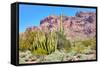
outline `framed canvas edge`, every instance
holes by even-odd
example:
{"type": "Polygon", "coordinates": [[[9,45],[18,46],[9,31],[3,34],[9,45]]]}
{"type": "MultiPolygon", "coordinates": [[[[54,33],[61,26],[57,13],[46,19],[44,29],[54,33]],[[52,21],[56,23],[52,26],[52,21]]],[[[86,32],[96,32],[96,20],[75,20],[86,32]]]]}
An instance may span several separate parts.
{"type": "MultiPolygon", "coordinates": [[[[98,61],[98,7],[97,6],[83,6],[83,5],[63,5],[63,4],[48,4],[48,3],[30,3],[30,2],[14,2],[14,3],[12,3],[11,6],[12,4],[16,4],[16,39],[17,41],[16,41],[16,61],[15,64],[12,65],[15,65],[15,66],[23,66],[23,65],[44,65],[44,64],[62,64],[62,63],[93,62],[93,61],[98,61]],[[28,64],[25,63],[25,64],[19,64],[19,4],[28,4],[28,5],[42,5],[42,6],[60,6],[60,7],[80,7],[80,8],[95,8],[96,9],[96,59],[94,60],[63,61],[63,62],[44,62],[44,63],[31,63],[29,64],[29,63],[28,64]]],[[[11,27],[13,27],[11,26],[11,27]]],[[[11,64],[12,64],[12,63],[11,64]]]]}

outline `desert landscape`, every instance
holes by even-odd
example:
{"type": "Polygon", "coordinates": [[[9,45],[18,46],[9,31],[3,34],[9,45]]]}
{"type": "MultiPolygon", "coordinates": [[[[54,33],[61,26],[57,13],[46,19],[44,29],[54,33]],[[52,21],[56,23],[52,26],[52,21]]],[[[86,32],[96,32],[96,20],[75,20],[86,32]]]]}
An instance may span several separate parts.
{"type": "Polygon", "coordinates": [[[24,32],[20,32],[19,35],[19,62],[20,64],[31,63],[37,63],[54,62],[73,61],[90,60],[95,60],[96,58],[96,13],[94,12],[87,12],[79,11],[75,13],[75,16],[67,16],[62,13],[59,15],[53,14],[48,16],[41,20],[40,21],[40,25],[38,26],[31,26],[26,28],[24,32]]]}

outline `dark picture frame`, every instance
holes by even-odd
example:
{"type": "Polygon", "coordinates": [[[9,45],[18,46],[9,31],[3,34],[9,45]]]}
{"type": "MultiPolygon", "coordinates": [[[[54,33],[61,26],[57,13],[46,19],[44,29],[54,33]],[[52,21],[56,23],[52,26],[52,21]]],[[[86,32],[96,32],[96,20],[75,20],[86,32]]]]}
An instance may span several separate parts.
{"type": "Polygon", "coordinates": [[[11,64],[18,66],[25,65],[37,65],[41,64],[39,65],[46,64],[53,64],[68,63],[83,62],[97,61],[97,37],[98,39],[97,34],[97,30],[98,32],[97,27],[97,18],[98,20],[97,15],[98,15],[97,12],[97,7],[95,6],[82,6],[78,5],[80,6],[76,5],[68,5],[56,4],[52,4],[38,3],[34,3],[20,2],[14,2],[16,3],[12,3],[11,6],[11,64]],[[36,63],[30,63],[26,64],[28,63],[23,64],[19,64],[19,5],[21,4],[30,5],[34,5],[39,6],[37,5],[42,6],[50,6],[65,7],[73,7],[78,8],[76,7],[81,8],[92,8],[96,10],[96,59],[92,60],[85,60],[71,61],[56,62],[50,62],[36,63]]]}

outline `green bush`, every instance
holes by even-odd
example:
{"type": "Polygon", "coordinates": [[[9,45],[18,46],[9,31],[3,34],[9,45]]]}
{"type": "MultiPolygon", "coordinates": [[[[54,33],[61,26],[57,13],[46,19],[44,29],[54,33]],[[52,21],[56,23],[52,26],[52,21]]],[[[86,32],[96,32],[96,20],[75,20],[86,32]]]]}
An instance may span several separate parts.
{"type": "Polygon", "coordinates": [[[26,40],[22,38],[20,38],[19,41],[19,50],[24,51],[28,50],[29,47],[28,44],[27,40],[26,40]]]}
{"type": "Polygon", "coordinates": [[[72,46],[72,50],[77,52],[78,53],[84,53],[86,51],[90,51],[86,49],[91,48],[89,49],[94,50],[96,47],[96,42],[95,38],[90,38],[92,39],[82,40],[73,42],[74,45],[72,46]]]}
{"type": "Polygon", "coordinates": [[[57,39],[58,37],[57,46],[58,51],[59,50],[63,50],[63,49],[67,51],[71,48],[71,42],[70,41],[66,39],[66,37],[63,32],[57,32],[57,39]]]}
{"type": "Polygon", "coordinates": [[[72,48],[73,51],[76,51],[76,53],[83,53],[85,48],[87,48],[80,42],[75,43],[75,46],[73,47],[72,48]]]}

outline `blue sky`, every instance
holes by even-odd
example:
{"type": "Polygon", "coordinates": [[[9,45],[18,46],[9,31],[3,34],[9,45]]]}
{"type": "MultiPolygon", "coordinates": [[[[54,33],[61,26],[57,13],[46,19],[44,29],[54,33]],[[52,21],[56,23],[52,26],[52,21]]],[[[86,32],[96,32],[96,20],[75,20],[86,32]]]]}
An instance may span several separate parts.
{"type": "Polygon", "coordinates": [[[19,7],[19,32],[24,32],[25,31],[27,27],[34,26],[39,26],[40,24],[40,20],[41,20],[48,16],[53,14],[56,15],[60,15],[62,13],[67,16],[74,16],[76,12],[80,11],[87,12],[95,12],[96,10],[92,8],[83,8],[69,7],[62,7],[52,6],[54,7],[50,6],[46,6],[34,5],[30,5],[20,4],[19,7]]]}

